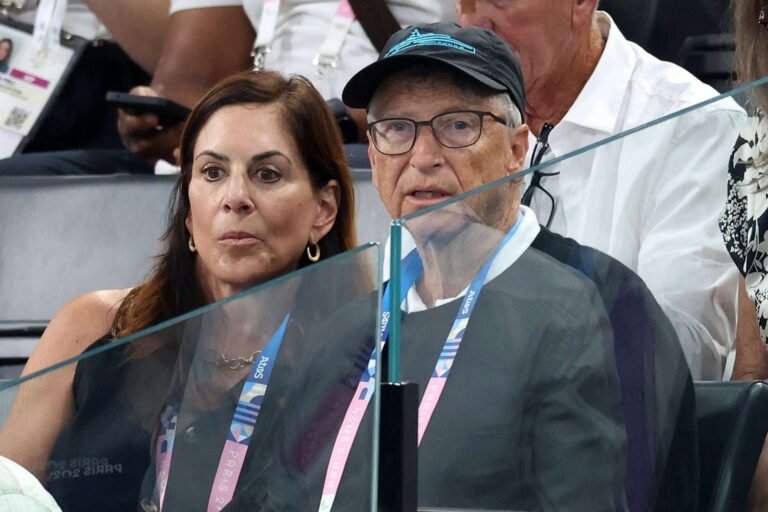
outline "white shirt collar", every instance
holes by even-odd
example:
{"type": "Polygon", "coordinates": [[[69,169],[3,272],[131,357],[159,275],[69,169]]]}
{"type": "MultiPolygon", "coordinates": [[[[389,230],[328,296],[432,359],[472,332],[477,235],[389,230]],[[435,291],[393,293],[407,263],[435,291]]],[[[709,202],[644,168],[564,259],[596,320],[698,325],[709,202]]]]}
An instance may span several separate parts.
{"type": "MultiPolygon", "coordinates": [[[[504,247],[502,247],[490,267],[485,283],[489,282],[497,277],[511,266],[530,246],[538,235],[541,229],[535,214],[530,208],[520,205],[522,220],[517,232],[504,247]]],[[[414,284],[408,291],[400,309],[407,313],[412,313],[428,309],[419,295],[414,284]]],[[[416,242],[408,230],[403,227],[401,240],[402,254],[408,254],[416,248],[416,242]]],[[[389,280],[390,266],[390,242],[389,237],[385,245],[382,276],[385,282],[389,280]]],[[[435,306],[440,306],[461,298],[465,295],[469,286],[454,297],[437,300],[435,306]]]]}
{"type": "Polygon", "coordinates": [[[602,11],[597,11],[597,20],[602,36],[606,41],[604,49],[596,67],[574,103],[561,122],[574,124],[608,134],[613,133],[619,121],[619,117],[627,90],[626,86],[630,79],[636,63],[636,57],[624,36],[609,15],[602,11]]]}

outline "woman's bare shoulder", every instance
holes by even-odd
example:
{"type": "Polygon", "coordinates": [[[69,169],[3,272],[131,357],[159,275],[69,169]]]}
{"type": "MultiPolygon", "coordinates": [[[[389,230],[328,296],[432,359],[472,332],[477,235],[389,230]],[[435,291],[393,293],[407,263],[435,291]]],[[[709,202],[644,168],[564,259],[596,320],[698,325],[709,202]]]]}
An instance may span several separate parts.
{"type": "Polygon", "coordinates": [[[118,308],[131,289],[121,289],[119,290],[105,290],[90,292],[77,297],[65,304],[52,319],[34,350],[25,369],[25,373],[43,368],[80,354],[94,342],[110,331],[118,308]]]}

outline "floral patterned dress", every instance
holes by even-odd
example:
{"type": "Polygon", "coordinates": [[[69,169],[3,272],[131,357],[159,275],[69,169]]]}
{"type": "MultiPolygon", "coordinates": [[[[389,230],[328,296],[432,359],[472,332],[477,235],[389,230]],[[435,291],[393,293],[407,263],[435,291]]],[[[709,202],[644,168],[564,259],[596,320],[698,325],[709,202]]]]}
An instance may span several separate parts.
{"type": "Polygon", "coordinates": [[[755,116],[748,119],[737,140],[729,162],[729,173],[726,205],[719,222],[720,227],[727,249],[740,271],[745,277],[747,293],[755,303],[760,332],[763,343],[768,343],[768,145],[768,118],[761,112],[757,112],[755,116]]]}

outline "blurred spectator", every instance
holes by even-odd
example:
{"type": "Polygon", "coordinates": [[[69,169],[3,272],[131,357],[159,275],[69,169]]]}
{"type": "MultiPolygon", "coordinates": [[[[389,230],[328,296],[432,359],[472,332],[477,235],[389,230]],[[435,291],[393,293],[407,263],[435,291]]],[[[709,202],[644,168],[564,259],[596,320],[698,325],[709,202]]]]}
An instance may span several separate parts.
{"type": "Polygon", "coordinates": [[[3,38],[5,39],[0,40],[0,73],[7,73],[9,69],[9,65],[8,64],[12,56],[13,50],[13,44],[12,40],[8,38],[3,38]]]}
{"type": "MultiPolygon", "coordinates": [[[[755,111],[739,135],[729,161],[728,194],[720,225],[727,248],[742,275],[746,294],[755,305],[740,316],[746,334],[737,340],[737,357],[734,367],[734,377],[747,380],[768,378],[768,357],[765,344],[768,340],[768,284],[766,272],[768,261],[768,174],[765,169],[768,164],[768,152],[766,136],[768,132],[768,91],[764,84],[747,92],[755,111]]],[[[768,8],[762,0],[743,0],[734,2],[737,76],[743,84],[768,76],[768,8]]],[[[768,450],[764,446],[755,474],[750,493],[749,511],[768,511],[768,450]]]]}
{"type": "MultiPolygon", "coordinates": [[[[764,85],[747,92],[756,110],[739,135],[728,163],[729,167],[728,192],[726,205],[720,220],[720,225],[727,248],[744,278],[746,294],[754,304],[754,311],[745,310],[741,317],[745,331],[738,341],[742,355],[738,357],[734,369],[734,376],[744,378],[768,378],[768,358],[764,345],[768,340],[768,282],[766,278],[766,265],[768,261],[768,193],[765,189],[768,185],[766,136],[768,125],[765,114],[768,110],[768,93],[764,85]],[[755,331],[754,326],[759,327],[759,336],[755,331]]],[[[768,59],[765,54],[768,44],[768,9],[759,0],[746,0],[735,4],[737,75],[742,83],[748,83],[768,75],[768,59]]]]}
{"type": "MultiPolygon", "coordinates": [[[[725,154],[743,121],[743,111],[730,99],[702,108],[568,162],[547,169],[547,175],[535,173],[533,179],[538,186],[529,189],[523,202],[529,202],[541,220],[555,231],[612,255],[643,277],[676,329],[695,379],[720,379],[735,335],[737,277],[718,233],[717,222],[726,176],[725,164],[711,155],[725,154]]],[[[564,155],[605,138],[716,96],[717,92],[677,66],[654,58],[640,47],[626,40],[607,14],[596,10],[598,0],[546,2],[527,0],[500,3],[487,0],[476,0],[474,9],[465,4],[461,22],[491,28],[501,35],[521,56],[527,96],[526,119],[534,134],[549,141],[543,161],[564,155]],[[546,122],[555,126],[551,133],[543,128],[546,122]]],[[[529,153],[535,150],[532,136],[529,153]]]]}
{"type": "MultiPolygon", "coordinates": [[[[159,55],[169,0],[69,0],[62,29],[68,33],[84,38],[89,42],[55,101],[53,108],[46,113],[38,130],[24,148],[25,153],[88,148],[114,149],[122,148],[122,142],[116,129],[117,111],[105,102],[106,92],[112,90],[126,90],[138,84],[147,83],[159,55]]],[[[32,10],[11,16],[13,20],[33,25],[37,11],[32,10]]]]}
{"type": "MultiPolygon", "coordinates": [[[[225,77],[252,66],[253,60],[251,56],[265,2],[258,0],[174,0],[160,56],[150,86],[132,89],[133,94],[164,97],[190,107],[215,83],[225,77]]],[[[334,18],[339,2],[332,0],[294,0],[280,2],[269,52],[265,57],[264,67],[286,73],[302,73],[314,82],[327,100],[338,98],[345,81],[359,68],[376,59],[377,53],[358,21],[354,21],[345,36],[335,67],[320,70],[313,62],[334,24],[334,18]]],[[[118,125],[127,151],[116,153],[73,152],[20,158],[12,164],[0,162],[0,174],[99,174],[119,172],[152,173],[157,160],[175,162],[174,150],[178,144],[181,126],[161,126],[156,115],[135,116],[121,110],[118,125]]],[[[423,22],[456,19],[451,0],[401,0],[387,2],[398,24],[409,25],[423,22]]],[[[332,102],[338,119],[344,123],[349,115],[361,126],[364,122],[364,114],[344,111],[342,104],[332,102]]]]}

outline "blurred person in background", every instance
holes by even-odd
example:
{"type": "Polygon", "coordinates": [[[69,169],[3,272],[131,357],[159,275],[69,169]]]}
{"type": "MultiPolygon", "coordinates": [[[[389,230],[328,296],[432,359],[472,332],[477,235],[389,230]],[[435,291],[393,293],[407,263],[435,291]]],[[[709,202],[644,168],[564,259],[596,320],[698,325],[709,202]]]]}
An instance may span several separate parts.
{"type": "MultiPolygon", "coordinates": [[[[768,133],[768,91],[765,84],[751,89],[747,92],[753,112],[737,137],[728,163],[729,171],[726,203],[720,219],[720,225],[726,246],[741,275],[740,294],[743,300],[740,330],[733,379],[751,380],[768,378],[768,355],[765,350],[768,339],[768,282],[767,277],[768,249],[768,141],[765,137],[768,133]]],[[[768,76],[768,4],[763,0],[740,0],[734,2],[736,42],[736,73],[740,82],[746,84],[768,76]]],[[[765,445],[759,460],[751,488],[749,509],[756,512],[768,510],[768,444],[765,445]]]]}
{"type": "MultiPolygon", "coordinates": [[[[223,81],[205,95],[186,123],[181,150],[182,169],[175,194],[175,205],[165,239],[166,247],[148,281],[132,289],[95,291],[68,302],[52,320],[23,370],[25,376],[208,304],[219,301],[258,284],[355,247],[354,192],[334,118],[319,93],[302,77],[285,78],[272,72],[247,72],[223,81]]],[[[0,433],[0,453],[30,470],[43,481],[64,510],[136,511],[140,486],[150,461],[151,433],[163,403],[179,348],[172,338],[150,336],[129,344],[124,344],[22,383],[8,420],[0,433]]],[[[227,361],[240,354],[224,354],[227,361]]]]}
{"type": "MultiPolygon", "coordinates": [[[[364,113],[346,110],[340,100],[341,88],[357,69],[375,60],[378,52],[358,19],[350,20],[347,0],[172,0],[166,29],[151,82],[148,86],[138,86],[129,91],[134,94],[167,98],[189,108],[215,83],[228,76],[254,66],[257,57],[265,69],[302,74],[311,80],[329,103],[347,143],[364,140],[364,113]],[[341,45],[333,48],[336,53],[324,63],[321,54],[328,40],[340,41],[341,45]],[[337,32],[337,20],[342,11],[349,25],[345,31],[337,32]],[[261,28],[270,34],[266,41],[258,39],[261,28]],[[264,21],[264,12],[269,9],[275,14],[264,21]]],[[[120,172],[152,174],[158,161],[174,163],[182,125],[162,126],[155,114],[131,115],[122,109],[119,114],[118,127],[126,150],[113,155],[77,152],[19,157],[13,163],[0,161],[0,174],[100,174],[120,172]]],[[[395,20],[395,28],[424,22],[455,20],[452,0],[389,0],[384,3],[395,20]]]]}
{"type": "MultiPolygon", "coordinates": [[[[735,145],[728,161],[729,171],[726,203],[720,219],[720,226],[726,246],[741,275],[741,293],[745,303],[754,306],[753,311],[745,310],[742,316],[744,324],[734,369],[734,378],[755,379],[768,379],[768,356],[765,345],[768,341],[768,282],[766,273],[768,262],[768,174],[766,170],[768,163],[768,121],[765,114],[768,110],[768,93],[766,85],[751,88],[748,95],[754,111],[735,141],[735,145]]],[[[746,84],[768,76],[768,8],[762,0],[742,0],[734,3],[735,13],[737,75],[740,82],[746,84]]]]}
{"type": "MultiPolygon", "coordinates": [[[[106,92],[113,90],[122,91],[148,82],[157,62],[166,24],[169,0],[68,0],[62,28],[64,32],[84,39],[88,42],[51,108],[40,121],[40,127],[23,149],[24,153],[34,153],[88,148],[102,150],[113,150],[123,148],[117,128],[117,111],[105,101],[106,92]]],[[[36,8],[38,2],[27,2],[21,11],[11,6],[6,10],[12,20],[30,25],[35,24],[36,8]]],[[[2,162],[0,166],[10,164],[23,170],[26,164],[22,161],[2,162]]]]}
{"type": "Polygon", "coordinates": [[[5,38],[0,41],[0,73],[7,73],[9,69],[9,65],[13,52],[13,42],[10,38],[5,38]]]}
{"type": "MultiPolygon", "coordinates": [[[[743,110],[730,98],[708,106],[532,174],[522,203],[531,205],[542,223],[554,231],[609,254],[639,274],[673,323],[695,380],[721,379],[735,335],[737,312],[737,272],[723,246],[717,223],[726,177],[725,163],[711,155],[726,154],[744,119],[743,110]]],[[[531,130],[528,165],[544,162],[716,96],[717,92],[678,66],[657,59],[626,39],[607,13],[597,10],[598,0],[456,0],[461,23],[493,29],[520,55],[527,95],[526,118],[531,130]]]]}

